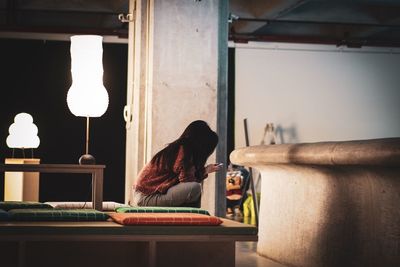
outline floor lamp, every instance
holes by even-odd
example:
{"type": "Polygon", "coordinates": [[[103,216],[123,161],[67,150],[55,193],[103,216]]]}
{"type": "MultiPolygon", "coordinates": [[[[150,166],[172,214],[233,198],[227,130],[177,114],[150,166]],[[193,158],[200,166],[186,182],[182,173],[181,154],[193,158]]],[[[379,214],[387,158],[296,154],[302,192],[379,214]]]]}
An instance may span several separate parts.
{"type": "Polygon", "coordinates": [[[78,35],[71,37],[71,62],[72,84],[67,95],[67,102],[69,110],[76,116],[86,118],[86,147],[85,154],[80,157],[79,164],[95,164],[95,158],[89,154],[89,117],[101,117],[106,111],[108,107],[108,94],[103,84],[102,45],[102,37],[93,35],[78,35]]]}

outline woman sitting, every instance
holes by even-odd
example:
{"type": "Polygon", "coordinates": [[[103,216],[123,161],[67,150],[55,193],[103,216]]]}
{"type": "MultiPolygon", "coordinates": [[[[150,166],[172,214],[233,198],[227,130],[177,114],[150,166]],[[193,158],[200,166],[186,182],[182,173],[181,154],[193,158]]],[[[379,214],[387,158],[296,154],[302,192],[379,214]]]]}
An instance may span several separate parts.
{"type": "Polygon", "coordinates": [[[201,194],[202,190],[201,185],[202,181],[207,178],[208,174],[219,170],[221,166],[217,164],[210,164],[205,167],[206,161],[216,148],[218,141],[218,137],[216,133],[212,131],[206,122],[198,120],[189,124],[182,134],[179,138],[157,153],[147,165],[140,171],[137,183],[134,187],[134,192],[131,204],[135,206],[175,206],[200,207],[201,194]]]}

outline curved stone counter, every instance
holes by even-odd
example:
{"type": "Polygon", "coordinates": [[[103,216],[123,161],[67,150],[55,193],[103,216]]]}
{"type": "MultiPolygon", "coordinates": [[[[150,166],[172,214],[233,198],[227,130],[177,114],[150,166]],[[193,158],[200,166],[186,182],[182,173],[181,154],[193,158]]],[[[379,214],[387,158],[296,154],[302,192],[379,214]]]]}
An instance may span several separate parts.
{"type": "Polygon", "coordinates": [[[301,144],[290,144],[247,147],[233,151],[230,158],[233,163],[256,168],[260,171],[262,176],[258,252],[262,255],[282,263],[294,266],[400,266],[400,138],[381,139],[339,142],[328,142],[301,144]]]}

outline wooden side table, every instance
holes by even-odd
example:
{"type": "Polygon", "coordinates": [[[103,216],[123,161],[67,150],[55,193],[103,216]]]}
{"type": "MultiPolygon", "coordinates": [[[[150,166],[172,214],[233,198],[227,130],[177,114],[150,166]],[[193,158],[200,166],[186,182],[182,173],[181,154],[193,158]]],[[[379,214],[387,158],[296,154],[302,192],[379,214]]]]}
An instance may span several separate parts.
{"type": "Polygon", "coordinates": [[[103,193],[103,176],[105,165],[85,165],[63,164],[0,164],[0,171],[5,172],[30,172],[53,173],[87,173],[92,175],[92,200],[94,209],[102,211],[103,193]]]}

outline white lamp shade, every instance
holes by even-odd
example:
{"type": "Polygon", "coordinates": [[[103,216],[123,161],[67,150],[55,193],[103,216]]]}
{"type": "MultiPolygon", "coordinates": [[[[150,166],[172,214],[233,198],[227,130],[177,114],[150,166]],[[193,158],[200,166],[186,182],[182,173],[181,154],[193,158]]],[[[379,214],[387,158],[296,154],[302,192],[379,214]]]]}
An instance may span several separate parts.
{"type": "Polygon", "coordinates": [[[7,146],[10,148],[36,148],[40,145],[40,140],[38,136],[38,130],[37,126],[33,123],[33,119],[31,115],[27,113],[20,113],[15,116],[13,124],[9,127],[9,135],[6,140],[7,146]]]}
{"type": "Polygon", "coordinates": [[[102,37],[93,35],[79,35],[71,37],[71,62],[72,84],[67,95],[67,103],[70,110],[75,116],[88,117],[99,117],[103,115],[107,109],[108,105],[108,94],[103,84],[102,48],[102,37]]]}

